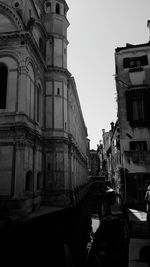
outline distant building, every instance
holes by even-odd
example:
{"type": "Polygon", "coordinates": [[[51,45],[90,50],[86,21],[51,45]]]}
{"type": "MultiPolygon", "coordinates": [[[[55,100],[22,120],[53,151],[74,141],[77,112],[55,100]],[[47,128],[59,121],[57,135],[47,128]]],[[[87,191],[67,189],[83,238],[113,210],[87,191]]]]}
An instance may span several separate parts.
{"type": "Polygon", "coordinates": [[[89,175],[92,176],[98,176],[99,174],[99,162],[98,157],[97,150],[91,149],[90,152],[90,171],[89,175]]]}
{"type": "Polygon", "coordinates": [[[103,168],[103,172],[104,172],[106,177],[108,178],[106,179],[110,181],[112,176],[112,172],[111,157],[111,130],[107,132],[106,133],[104,128],[103,131],[103,135],[102,133],[103,141],[103,165],[102,163],[103,168]]]}
{"type": "Polygon", "coordinates": [[[0,2],[0,78],[1,82],[0,91],[0,206],[1,210],[7,210],[10,214],[14,214],[20,215],[29,213],[40,207],[41,204],[62,206],[65,207],[74,204],[75,199],[74,195],[77,187],[81,198],[84,193],[84,187],[87,182],[88,160],[87,156],[88,152],[87,131],[81,109],[75,81],[67,69],[67,29],[69,25],[67,18],[68,5],[65,0],[49,0],[45,1],[35,0],[28,0],[24,1],[20,0],[4,0],[0,2]]]}
{"type": "MultiPolygon", "coordinates": [[[[150,42],[134,45],[128,44],[124,47],[117,47],[115,53],[116,75],[117,101],[118,101],[118,124],[120,144],[120,170],[121,178],[124,184],[124,192],[127,203],[131,206],[140,206],[144,205],[144,197],[146,188],[150,183],[150,106],[149,102],[150,96],[150,42]]],[[[150,20],[147,25],[150,29],[150,20]]]]}
{"type": "Polygon", "coordinates": [[[102,140],[101,142],[100,140],[99,145],[97,145],[97,149],[98,163],[98,170],[99,176],[101,176],[105,175],[105,174],[103,166],[104,162],[103,147],[102,140]]]}

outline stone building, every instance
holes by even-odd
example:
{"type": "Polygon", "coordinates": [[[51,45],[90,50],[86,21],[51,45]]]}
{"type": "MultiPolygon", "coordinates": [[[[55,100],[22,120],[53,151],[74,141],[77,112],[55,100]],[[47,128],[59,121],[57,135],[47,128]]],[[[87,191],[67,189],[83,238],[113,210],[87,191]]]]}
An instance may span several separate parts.
{"type": "Polygon", "coordinates": [[[76,87],[74,79],[67,69],[67,29],[69,25],[67,18],[68,5],[65,0],[25,0],[4,0],[0,2],[0,78],[1,82],[0,87],[0,205],[1,211],[6,210],[11,214],[26,214],[40,207],[41,203],[48,205],[57,205],[65,207],[74,204],[74,193],[77,186],[82,198],[84,186],[87,182],[87,155],[88,151],[87,140],[87,129],[83,117],[76,87]]]}
{"type": "Polygon", "coordinates": [[[103,156],[102,166],[103,172],[104,172],[107,179],[108,180],[110,181],[111,179],[112,173],[111,156],[111,141],[112,131],[110,130],[106,132],[104,128],[102,131],[103,145],[103,152],[102,150],[103,156]]]}
{"type": "Polygon", "coordinates": [[[103,166],[104,159],[103,146],[102,139],[101,141],[100,139],[99,144],[97,144],[97,150],[98,164],[98,172],[99,176],[101,176],[105,175],[105,172],[103,166]]]}
{"type": "Polygon", "coordinates": [[[118,121],[117,119],[116,123],[111,122],[111,128],[107,133],[103,128],[103,171],[107,177],[107,179],[113,187],[117,192],[122,194],[124,192],[122,186],[122,181],[120,175],[121,164],[120,151],[120,130],[118,121]]]}
{"type": "Polygon", "coordinates": [[[97,151],[98,150],[90,149],[90,170],[89,175],[92,176],[98,176],[99,174],[99,161],[97,151]]]}
{"type": "MultiPolygon", "coordinates": [[[[150,96],[150,42],[134,45],[128,44],[124,47],[118,47],[115,52],[116,74],[116,82],[118,106],[118,120],[120,132],[120,154],[122,179],[124,180],[124,189],[126,201],[131,205],[141,207],[144,205],[144,197],[146,188],[150,183],[150,106],[149,102],[150,96]]],[[[148,28],[150,23],[148,21],[148,28]]]]}

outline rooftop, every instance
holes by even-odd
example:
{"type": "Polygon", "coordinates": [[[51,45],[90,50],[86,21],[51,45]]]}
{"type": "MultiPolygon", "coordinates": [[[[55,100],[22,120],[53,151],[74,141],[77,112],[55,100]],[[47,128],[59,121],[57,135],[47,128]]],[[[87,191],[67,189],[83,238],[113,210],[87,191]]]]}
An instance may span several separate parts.
{"type": "Polygon", "coordinates": [[[137,44],[133,45],[133,44],[126,43],[126,46],[124,47],[118,47],[114,50],[117,52],[121,52],[119,51],[124,50],[132,48],[145,47],[150,46],[150,40],[149,42],[142,44],[137,44]]]}

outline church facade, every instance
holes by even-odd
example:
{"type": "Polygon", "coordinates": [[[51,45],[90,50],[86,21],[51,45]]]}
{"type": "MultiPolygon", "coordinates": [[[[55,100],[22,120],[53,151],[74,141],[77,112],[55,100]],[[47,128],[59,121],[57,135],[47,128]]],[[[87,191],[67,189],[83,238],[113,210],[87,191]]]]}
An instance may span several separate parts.
{"type": "Polygon", "coordinates": [[[52,205],[65,207],[76,204],[84,194],[84,189],[87,182],[88,148],[87,130],[84,120],[74,78],[67,69],[67,29],[69,25],[67,18],[68,4],[63,0],[28,0],[24,1],[20,0],[4,0],[0,2],[0,122],[0,209],[6,211],[10,214],[25,215],[37,209],[42,205],[52,205]]]}

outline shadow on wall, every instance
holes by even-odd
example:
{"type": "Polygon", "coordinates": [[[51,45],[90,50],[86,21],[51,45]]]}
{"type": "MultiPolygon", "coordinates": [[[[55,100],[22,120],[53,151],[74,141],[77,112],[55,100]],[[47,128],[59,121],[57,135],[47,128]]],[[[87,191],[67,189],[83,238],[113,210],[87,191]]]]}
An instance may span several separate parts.
{"type": "Polygon", "coordinates": [[[145,245],[147,246],[143,246],[140,250],[139,255],[140,259],[138,260],[141,261],[143,262],[143,261],[149,265],[150,267],[150,259],[149,255],[150,251],[150,245],[145,245]]]}

